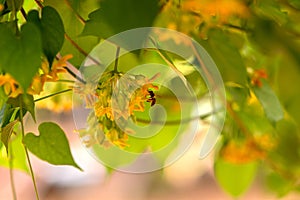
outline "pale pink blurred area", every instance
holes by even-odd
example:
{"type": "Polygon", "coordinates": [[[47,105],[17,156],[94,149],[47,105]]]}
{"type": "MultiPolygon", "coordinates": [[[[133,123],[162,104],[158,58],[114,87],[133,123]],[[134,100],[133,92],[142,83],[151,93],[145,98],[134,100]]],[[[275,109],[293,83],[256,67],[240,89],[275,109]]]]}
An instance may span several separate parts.
{"type": "MultiPolygon", "coordinates": [[[[39,110],[37,113],[38,124],[44,121],[52,121],[58,123],[66,133],[71,145],[71,150],[76,162],[84,170],[81,171],[73,167],[67,166],[54,166],[38,159],[34,155],[30,155],[37,182],[37,184],[41,200],[129,200],[228,200],[233,199],[218,186],[213,174],[213,154],[203,160],[198,160],[201,135],[197,137],[192,145],[184,155],[173,164],[161,170],[149,173],[137,174],[133,174],[116,171],[111,173],[107,173],[105,167],[95,160],[86,150],[81,143],[76,131],[71,112],[56,114],[46,110],[39,110]]],[[[24,200],[35,200],[33,184],[29,175],[16,170],[14,172],[14,179],[16,187],[17,199],[24,200]]],[[[246,193],[238,199],[245,200],[271,200],[280,199],[265,188],[260,177],[257,177],[254,183],[246,193]]],[[[9,169],[0,167],[0,200],[9,200],[13,199],[10,182],[9,169]]],[[[29,117],[26,121],[27,131],[31,131],[37,133],[37,126],[29,117]]],[[[292,193],[281,199],[286,200],[299,200],[300,196],[294,193],[292,193]]]]}

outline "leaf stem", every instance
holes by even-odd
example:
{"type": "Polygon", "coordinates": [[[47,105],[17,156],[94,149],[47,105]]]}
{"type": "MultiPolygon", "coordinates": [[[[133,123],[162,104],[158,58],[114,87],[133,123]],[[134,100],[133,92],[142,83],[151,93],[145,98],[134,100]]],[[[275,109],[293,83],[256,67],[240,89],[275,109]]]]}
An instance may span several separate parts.
{"type": "Polygon", "coordinates": [[[116,54],[115,58],[114,71],[116,74],[118,72],[117,67],[118,69],[118,65],[120,50],[120,46],[117,46],[116,54]]]}
{"type": "MultiPolygon", "coordinates": [[[[91,56],[78,45],[66,32],[64,36],[66,40],[70,42],[72,46],[73,46],[83,55],[87,57],[92,60],[95,64],[100,65],[101,63],[97,60],[91,56]]],[[[35,0],[36,3],[41,9],[45,7],[44,6],[41,2],[40,0],[35,0]]]]}
{"type": "MultiPolygon", "coordinates": [[[[35,177],[32,166],[29,155],[27,147],[26,147],[23,142],[23,146],[26,154],[27,161],[29,166],[30,172],[34,187],[36,198],[38,200],[40,200],[37,188],[37,186],[36,182],[35,177]]],[[[20,120],[21,126],[22,140],[24,140],[25,135],[23,119],[23,107],[21,97],[20,100],[20,120]]]]}
{"type": "Polygon", "coordinates": [[[81,78],[77,76],[74,72],[67,67],[64,67],[65,71],[66,69],[68,73],[80,82],[84,84],[86,84],[86,81],[85,81],[81,78]]]}
{"type": "Polygon", "coordinates": [[[44,7],[41,1],[39,0],[35,0],[36,4],[41,8],[43,8],[44,7]]]}
{"type": "Polygon", "coordinates": [[[13,158],[12,151],[12,147],[10,144],[9,153],[9,169],[10,179],[12,192],[13,196],[13,200],[17,200],[17,197],[16,192],[14,179],[13,168],[13,158]]]}
{"type": "Polygon", "coordinates": [[[156,125],[177,125],[181,123],[186,123],[196,120],[205,120],[205,119],[215,113],[208,113],[201,115],[192,117],[190,118],[180,119],[176,120],[164,121],[150,120],[138,118],[135,119],[136,121],[142,123],[146,124],[150,123],[156,125]]]}
{"type": "Polygon", "coordinates": [[[38,99],[34,100],[34,102],[36,102],[49,98],[57,95],[60,94],[71,91],[73,89],[65,89],[67,90],[63,90],[49,95],[42,97],[38,99]]]}
{"type": "Polygon", "coordinates": [[[25,20],[27,20],[27,14],[23,7],[22,6],[20,10],[21,12],[21,13],[25,20]]]}

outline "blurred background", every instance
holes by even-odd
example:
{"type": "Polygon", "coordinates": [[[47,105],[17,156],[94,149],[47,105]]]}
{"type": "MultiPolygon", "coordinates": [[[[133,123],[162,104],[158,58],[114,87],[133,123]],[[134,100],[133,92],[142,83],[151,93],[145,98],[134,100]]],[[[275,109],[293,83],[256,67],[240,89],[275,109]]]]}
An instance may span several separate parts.
{"type": "MultiPolygon", "coordinates": [[[[100,41],[122,31],[142,26],[154,26],[163,27],[185,33],[203,46],[216,63],[225,84],[227,107],[227,117],[218,145],[208,157],[202,160],[199,159],[199,147],[208,126],[203,123],[192,145],[178,161],[162,170],[143,174],[132,174],[111,170],[97,162],[85,149],[78,136],[72,114],[72,94],[57,95],[49,100],[36,103],[36,124],[28,115],[25,119],[26,132],[38,132],[37,125],[45,121],[53,121],[60,125],[69,139],[73,156],[83,171],[70,167],[51,165],[30,154],[37,182],[38,190],[42,200],[93,200],[99,199],[122,200],[153,200],[234,199],[251,200],[255,199],[272,200],[278,199],[289,200],[298,200],[300,188],[300,48],[300,0],[294,0],[121,0],[71,0],[17,1],[19,8],[10,9],[12,0],[0,0],[1,25],[12,23],[16,29],[26,22],[25,15],[30,9],[42,10],[43,5],[50,5],[58,12],[64,27],[60,27],[62,43],[59,56],[74,55],[63,61],[65,65],[75,71],[79,69],[88,54],[100,41]],[[11,10],[18,11],[16,15],[11,10]],[[19,11],[24,7],[24,12],[19,11]]],[[[22,200],[31,200],[35,198],[33,185],[29,174],[24,152],[20,151],[22,144],[20,135],[10,143],[14,150],[13,154],[17,157],[13,172],[17,197],[22,200]]],[[[10,175],[13,173],[9,170],[5,149],[1,142],[0,171],[0,199],[7,200],[13,199],[10,175]]],[[[162,64],[166,64],[165,60],[159,58],[158,52],[146,54],[139,54],[135,52],[121,58],[120,63],[128,70],[133,66],[150,60],[162,64]]],[[[58,81],[45,84],[44,91],[37,97],[42,97],[71,87],[58,81]]],[[[192,83],[193,88],[199,89],[197,95],[203,98],[203,82],[194,77],[195,70],[184,77],[192,83]]],[[[161,35],[161,40],[189,46],[171,35],[161,35]]],[[[6,103],[8,96],[4,92],[4,83],[1,82],[1,106],[6,103]]],[[[4,56],[7,46],[2,45],[0,54],[4,56]]],[[[165,99],[165,103],[171,108],[175,103],[165,99]]],[[[180,58],[167,53],[172,61],[180,58]]],[[[5,44],[6,39],[1,39],[0,44],[5,44]]],[[[51,66],[44,60],[49,70],[51,66]]],[[[0,60],[1,70],[4,61],[0,60]]],[[[6,73],[1,71],[1,78],[6,73]]],[[[171,130],[165,132],[172,134],[171,130]]]]}
{"type": "MultiPolygon", "coordinates": [[[[203,160],[198,159],[200,143],[202,135],[200,131],[192,145],[182,157],[178,161],[162,170],[143,174],[133,174],[116,171],[107,172],[106,168],[94,159],[83,146],[78,136],[74,131],[76,128],[70,111],[61,113],[54,113],[45,109],[37,110],[37,124],[44,121],[53,121],[59,124],[67,134],[75,160],[83,170],[83,171],[67,166],[54,166],[38,159],[31,153],[32,164],[36,176],[39,193],[42,200],[97,200],[101,199],[118,200],[208,200],[229,200],[233,198],[221,188],[216,181],[213,170],[214,160],[213,162],[214,153],[212,152],[208,157],[203,160]]],[[[271,190],[267,188],[262,177],[258,174],[248,190],[240,199],[245,200],[253,200],[257,199],[272,200],[279,199],[271,190]]],[[[31,178],[29,174],[15,169],[14,175],[17,197],[21,200],[31,200],[35,199],[35,195],[31,178]]],[[[13,199],[12,194],[9,175],[9,169],[0,167],[0,199],[7,200],[13,199]]],[[[37,131],[37,127],[31,119],[27,117],[26,122],[28,126],[28,131],[37,131]]],[[[300,195],[292,192],[284,197],[280,198],[284,200],[298,200],[300,195]]],[[[200,130],[205,131],[205,124],[200,130]]]]}

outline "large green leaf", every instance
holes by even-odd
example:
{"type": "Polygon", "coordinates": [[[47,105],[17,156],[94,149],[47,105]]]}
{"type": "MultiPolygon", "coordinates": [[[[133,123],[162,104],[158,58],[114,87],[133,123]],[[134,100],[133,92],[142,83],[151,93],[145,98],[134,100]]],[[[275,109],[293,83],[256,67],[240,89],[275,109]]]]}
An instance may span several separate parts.
{"type": "Polygon", "coordinates": [[[209,31],[209,37],[207,40],[203,40],[199,39],[198,41],[206,50],[213,59],[221,73],[222,77],[225,82],[232,82],[237,83],[243,86],[246,85],[247,75],[246,68],[244,64],[243,60],[239,52],[239,50],[234,44],[234,42],[231,42],[229,38],[227,37],[226,33],[221,31],[217,29],[213,29],[209,31]]]}
{"type": "Polygon", "coordinates": [[[37,10],[33,10],[28,13],[28,15],[27,20],[37,25],[41,31],[42,39],[43,50],[50,64],[50,66],[53,61],[53,60],[58,52],[59,52],[63,45],[64,39],[64,34],[65,32],[63,23],[58,12],[53,8],[49,6],[47,6],[42,9],[42,14],[41,18],[39,18],[39,14],[37,10]]]}
{"type": "Polygon", "coordinates": [[[72,156],[70,149],[69,144],[64,132],[57,124],[50,122],[45,122],[40,124],[38,129],[40,134],[41,135],[37,136],[32,133],[27,134],[24,139],[24,143],[32,153],[41,159],[46,161],[51,164],[58,165],[70,165],[75,167],[81,170],[81,169],[75,162],[72,156]]]}
{"type": "Polygon", "coordinates": [[[103,38],[107,38],[123,31],[135,28],[142,27],[148,27],[152,25],[155,18],[159,11],[159,0],[138,0],[140,1],[132,0],[106,0],[101,2],[101,8],[93,12],[89,16],[89,20],[87,21],[82,34],[85,35],[93,35],[98,36],[103,38]]]}
{"type": "Polygon", "coordinates": [[[20,36],[14,35],[12,31],[4,24],[0,24],[0,61],[0,70],[10,73],[15,79],[19,82],[23,89],[27,89],[29,86],[41,63],[42,45],[41,40],[40,33],[36,26],[30,23],[26,23],[21,27],[21,31],[20,36]]]}
{"type": "Polygon", "coordinates": [[[224,190],[230,194],[235,197],[239,196],[243,193],[245,192],[252,182],[256,174],[257,169],[257,165],[258,166],[256,162],[252,162],[243,164],[236,164],[224,161],[225,160],[219,159],[214,162],[216,163],[215,164],[214,169],[216,178],[218,182],[224,190]]]}
{"type": "MultiPolygon", "coordinates": [[[[85,20],[89,13],[99,8],[99,2],[92,0],[87,0],[81,1],[75,0],[69,1],[71,5],[75,12],[67,5],[69,4],[64,3],[60,0],[44,0],[44,4],[52,7],[56,9],[56,10],[60,15],[62,19],[64,25],[65,31],[73,40],[83,50],[88,54],[92,49],[99,42],[99,38],[94,36],[87,36],[83,37],[79,36],[83,29],[84,26],[77,18],[75,13],[79,13],[85,20]]],[[[82,63],[87,56],[83,54],[74,46],[70,42],[66,41],[66,39],[60,52],[63,55],[68,54],[72,54],[73,58],[69,60],[73,65],[79,68],[82,63]]]]}
{"type": "Polygon", "coordinates": [[[261,87],[253,87],[253,90],[258,99],[262,105],[264,109],[266,115],[269,120],[273,123],[274,123],[282,119],[283,117],[283,110],[281,105],[276,95],[273,91],[269,84],[264,80],[261,80],[263,84],[262,85],[261,87]]]}

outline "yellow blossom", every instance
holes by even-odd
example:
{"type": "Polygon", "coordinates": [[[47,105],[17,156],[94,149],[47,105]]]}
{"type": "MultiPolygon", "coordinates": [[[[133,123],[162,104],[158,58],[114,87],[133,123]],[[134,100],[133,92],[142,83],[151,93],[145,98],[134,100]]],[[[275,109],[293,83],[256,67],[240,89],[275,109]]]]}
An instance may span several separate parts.
{"type": "Polygon", "coordinates": [[[95,115],[98,117],[103,117],[101,116],[106,115],[109,119],[113,121],[114,120],[112,112],[112,108],[110,107],[103,107],[101,103],[100,102],[96,102],[94,106],[95,115]]]}
{"type": "Polygon", "coordinates": [[[13,77],[8,74],[3,74],[5,75],[0,75],[0,86],[3,86],[4,91],[6,95],[13,98],[18,96],[18,95],[22,93],[22,91],[17,82],[13,77]]]}
{"type": "Polygon", "coordinates": [[[183,6],[182,6],[184,10],[193,11],[191,12],[199,13],[204,19],[204,21],[210,21],[212,17],[216,17],[219,21],[220,23],[227,22],[232,16],[247,17],[249,12],[247,7],[243,2],[236,0],[186,0],[188,1],[184,1],[183,6]]]}
{"type": "Polygon", "coordinates": [[[251,139],[250,138],[245,140],[246,141],[239,141],[233,140],[229,141],[223,149],[222,148],[221,154],[222,158],[228,161],[229,162],[239,164],[251,162],[256,160],[263,159],[267,156],[269,151],[270,151],[275,147],[275,143],[274,142],[268,134],[256,137],[251,139]]]}
{"type": "Polygon", "coordinates": [[[67,61],[73,57],[71,54],[68,54],[64,56],[58,60],[53,62],[51,69],[47,75],[46,73],[47,79],[47,81],[57,81],[58,79],[58,73],[63,73],[67,71],[63,68],[67,66],[67,61]]]}

